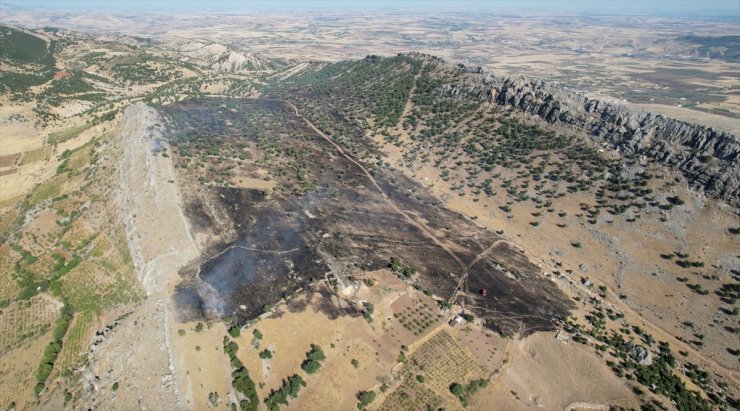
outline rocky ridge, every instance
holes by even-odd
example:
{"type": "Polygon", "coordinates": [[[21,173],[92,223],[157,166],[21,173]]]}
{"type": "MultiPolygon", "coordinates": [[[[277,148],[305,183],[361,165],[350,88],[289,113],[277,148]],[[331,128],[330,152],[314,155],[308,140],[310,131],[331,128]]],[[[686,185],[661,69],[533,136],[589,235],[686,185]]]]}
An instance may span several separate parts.
{"type": "Polygon", "coordinates": [[[471,68],[461,64],[457,66],[469,75],[464,81],[442,86],[441,93],[461,98],[472,98],[484,102],[513,107],[526,113],[537,116],[551,124],[560,124],[584,131],[598,144],[605,143],[626,156],[643,156],[670,168],[681,172],[692,188],[702,190],[709,196],[723,200],[734,207],[740,206],[740,142],[737,136],[729,132],[670,118],[635,107],[592,98],[557,84],[531,78],[498,76],[481,68],[471,68]]]}

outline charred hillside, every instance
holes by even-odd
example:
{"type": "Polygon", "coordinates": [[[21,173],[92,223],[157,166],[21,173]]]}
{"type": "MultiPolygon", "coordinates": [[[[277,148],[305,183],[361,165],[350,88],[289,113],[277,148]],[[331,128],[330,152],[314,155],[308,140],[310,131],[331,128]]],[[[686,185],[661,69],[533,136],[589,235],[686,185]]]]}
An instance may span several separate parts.
{"type": "Polygon", "coordinates": [[[586,132],[597,144],[604,143],[620,151],[625,157],[644,156],[664,166],[681,171],[692,188],[703,190],[710,196],[721,199],[736,207],[740,204],[740,143],[736,135],[709,127],[669,118],[637,108],[591,98],[561,86],[544,81],[520,77],[514,78],[494,75],[479,68],[460,67],[466,74],[455,83],[446,84],[438,91],[444,95],[495,103],[500,105],[513,107],[526,113],[537,116],[552,124],[561,124],[586,132]]]}
{"type": "Polygon", "coordinates": [[[172,126],[170,144],[187,215],[193,228],[194,237],[215,239],[196,263],[197,269],[184,269],[174,300],[181,319],[191,320],[227,315],[241,323],[259,316],[271,305],[330,273],[344,279],[391,266],[407,282],[444,302],[458,298],[469,300],[468,308],[486,321],[486,326],[509,334],[551,329],[554,323],[568,317],[572,304],[564,293],[541,274],[540,268],[501,236],[474,224],[470,219],[443,206],[424,186],[391,169],[369,165],[365,166],[305,119],[295,104],[285,101],[262,99],[227,100],[210,98],[177,103],[163,109],[172,126]],[[510,317],[501,317],[498,312],[518,313],[510,317]],[[490,289],[486,296],[477,292],[482,288],[490,289]]]}

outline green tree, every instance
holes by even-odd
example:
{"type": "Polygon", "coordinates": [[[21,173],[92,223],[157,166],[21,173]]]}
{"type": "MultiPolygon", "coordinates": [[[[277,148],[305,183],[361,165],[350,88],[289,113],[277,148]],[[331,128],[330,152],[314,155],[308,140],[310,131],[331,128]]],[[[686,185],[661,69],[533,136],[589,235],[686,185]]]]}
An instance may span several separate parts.
{"type": "Polygon", "coordinates": [[[452,394],[458,397],[464,396],[465,392],[465,388],[461,385],[457,383],[453,383],[450,387],[450,390],[452,394]]]}
{"type": "Polygon", "coordinates": [[[321,365],[319,361],[314,360],[310,359],[306,359],[301,365],[301,367],[305,372],[309,374],[313,374],[317,372],[320,368],[321,365]]]}
{"type": "Polygon", "coordinates": [[[375,391],[362,391],[357,394],[358,403],[357,406],[358,409],[362,410],[375,400],[376,396],[375,391]]]}
{"type": "Polygon", "coordinates": [[[271,351],[267,349],[266,349],[259,353],[259,357],[262,359],[271,359],[273,355],[271,351]]]}

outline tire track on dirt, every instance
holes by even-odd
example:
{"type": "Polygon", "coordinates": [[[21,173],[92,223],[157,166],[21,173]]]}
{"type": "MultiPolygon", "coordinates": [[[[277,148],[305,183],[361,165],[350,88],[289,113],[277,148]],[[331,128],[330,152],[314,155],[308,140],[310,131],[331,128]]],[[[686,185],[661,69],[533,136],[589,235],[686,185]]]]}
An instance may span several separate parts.
{"type": "Polygon", "coordinates": [[[449,298],[448,303],[452,304],[457,296],[458,293],[461,289],[468,277],[470,269],[486,256],[497,246],[502,243],[511,244],[506,240],[496,240],[488,247],[476,256],[476,257],[465,269],[459,280],[457,285],[451,297],[449,298]]]}
{"type": "Polygon", "coordinates": [[[392,209],[406,219],[408,223],[420,230],[424,235],[430,239],[441,248],[449,255],[460,265],[461,269],[465,270],[466,265],[450,248],[435,237],[428,228],[414,219],[406,212],[398,207],[383,190],[369,171],[361,164],[344,151],[338,143],[325,134],[306,118],[300,114],[299,110],[292,102],[285,100],[277,100],[289,105],[294,111],[296,116],[302,119],[311,129],[328,142],[344,157],[358,167],[362,171],[392,209]]]}

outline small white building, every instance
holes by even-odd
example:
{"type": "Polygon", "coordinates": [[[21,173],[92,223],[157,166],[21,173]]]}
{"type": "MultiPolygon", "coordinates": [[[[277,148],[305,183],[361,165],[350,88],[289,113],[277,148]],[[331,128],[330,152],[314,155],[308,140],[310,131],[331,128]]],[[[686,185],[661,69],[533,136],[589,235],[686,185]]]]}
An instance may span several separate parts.
{"type": "Polygon", "coordinates": [[[450,326],[454,327],[462,323],[463,322],[463,318],[459,315],[456,315],[449,323],[450,326]]]}

